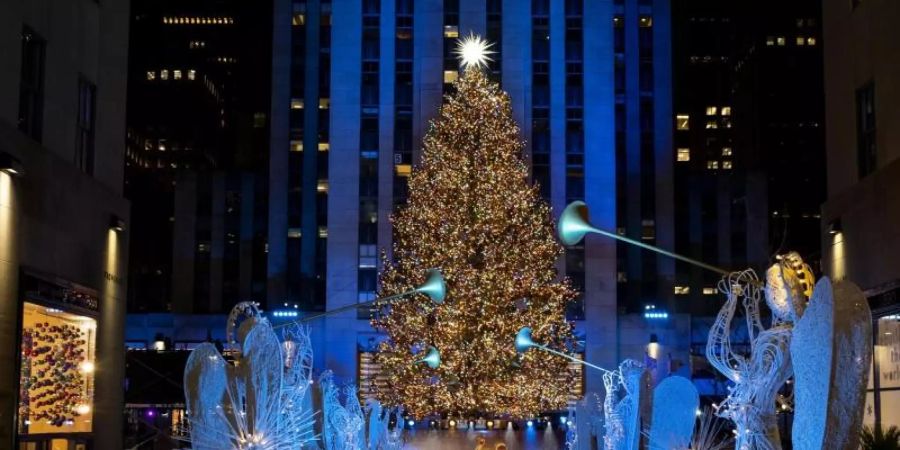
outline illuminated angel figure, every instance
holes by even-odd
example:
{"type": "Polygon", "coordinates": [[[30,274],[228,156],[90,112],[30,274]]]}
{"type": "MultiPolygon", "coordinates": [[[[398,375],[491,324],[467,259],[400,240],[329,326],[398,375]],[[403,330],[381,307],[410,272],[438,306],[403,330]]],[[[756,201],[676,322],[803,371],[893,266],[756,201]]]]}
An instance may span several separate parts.
{"type": "Polygon", "coordinates": [[[309,387],[312,367],[312,354],[307,331],[296,326],[285,331],[281,344],[270,324],[250,302],[237,305],[228,323],[228,339],[237,345],[234,363],[226,361],[212,343],[204,343],[196,348],[187,361],[184,374],[184,385],[189,426],[188,432],[193,449],[288,450],[300,449],[316,440],[312,430],[313,414],[309,408],[304,407],[309,387]]]}
{"type": "Polygon", "coordinates": [[[766,302],[772,312],[772,323],[768,329],[763,326],[760,318],[759,307],[762,284],[753,270],[732,273],[720,280],[719,289],[728,297],[710,331],[705,355],[711,364],[734,383],[727,398],[718,409],[718,415],[733,421],[736,427],[736,450],[776,450],[781,448],[776,421],[776,406],[778,391],[793,373],[789,349],[794,322],[800,318],[807,301],[805,284],[812,282],[810,270],[795,253],[790,253],[767,271],[766,302]],[[739,300],[743,307],[750,341],[750,355],[746,357],[733,352],[730,342],[731,325],[739,300]]]}
{"type": "Polygon", "coordinates": [[[640,436],[639,414],[640,408],[641,378],[644,372],[643,364],[627,358],[619,366],[617,370],[604,373],[603,377],[606,394],[604,401],[605,426],[604,449],[609,450],[637,450],[640,436]]]}

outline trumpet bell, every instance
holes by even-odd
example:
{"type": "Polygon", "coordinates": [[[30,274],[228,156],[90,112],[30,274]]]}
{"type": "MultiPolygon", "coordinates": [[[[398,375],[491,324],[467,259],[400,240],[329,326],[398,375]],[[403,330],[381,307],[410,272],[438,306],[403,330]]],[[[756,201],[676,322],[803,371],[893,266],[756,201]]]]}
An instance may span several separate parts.
{"type": "Polygon", "coordinates": [[[557,226],[558,236],[561,242],[567,246],[575,245],[582,240],[585,234],[596,230],[589,224],[588,207],[583,201],[574,201],[567,206],[563,211],[561,215],[557,226]]]}
{"type": "Polygon", "coordinates": [[[439,367],[441,363],[440,353],[434,346],[430,346],[426,356],[419,362],[423,362],[427,365],[432,369],[435,369],[439,367]]]}
{"type": "Polygon", "coordinates": [[[527,350],[536,345],[532,338],[532,331],[530,327],[523,327],[517,332],[515,340],[515,347],[517,352],[522,353],[526,352],[527,350]]]}
{"type": "Polygon", "coordinates": [[[433,302],[438,304],[442,304],[446,295],[446,286],[445,281],[441,272],[439,269],[429,269],[426,276],[426,280],[422,285],[415,289],[417,292],[422,293],[430,297],[433,302]]]}

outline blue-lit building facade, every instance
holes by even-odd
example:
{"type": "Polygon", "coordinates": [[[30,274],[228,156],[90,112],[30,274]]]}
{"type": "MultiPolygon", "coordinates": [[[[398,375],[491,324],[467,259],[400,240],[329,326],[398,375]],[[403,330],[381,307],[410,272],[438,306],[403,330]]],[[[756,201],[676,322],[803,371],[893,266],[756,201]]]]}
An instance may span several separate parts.
{"type": "MultiPolygon", "coordinates": [[[[422,138],[459,72],[453,50],[457,36],[480,34],[494,43],[490,74],[511,95],[515,119],[520,125],[534,181],[557,214],[569,202],[582,199],[590,205],[594,224],[664,248],[673,248],[673,116],[671,88],[670,10],[669,0],[487,0],[275,0],[274,8],[272,96],[269,178],[268,271],[267,302],[270,309],[286,304],[310,311],[331,309],[374,299],[382,248],[390,254],[392,232],[389,217],[395,207],[406,202],[408,176],[420,156],[422,138]]],[[[648,338],[619,330],[619,315],[643,310],[650,305],[665,311],[673,299],[674,263],[600,238],[590,238],[559,261],[560,273],[570,276],[582,295],[568,312],[583,338],[586,359],[610,367],[623,357],[638,357],[648,338]]],[[[314,327],[317,368],[327,367],[349,382],[360,375],[360,357],[380,339],[369,323],[365,308],[323,320],[314,327]]],[[[597,374],[586,373],[586,390],[600,390],[602,382],[597,374]]]]}

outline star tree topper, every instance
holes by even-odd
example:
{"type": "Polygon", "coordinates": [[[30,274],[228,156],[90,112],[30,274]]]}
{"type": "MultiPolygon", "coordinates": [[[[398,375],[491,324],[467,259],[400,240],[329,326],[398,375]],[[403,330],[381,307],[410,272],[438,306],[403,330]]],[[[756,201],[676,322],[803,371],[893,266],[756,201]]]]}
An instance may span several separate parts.
{"type": "Polygon", "coordinates": [[[462,69],[487,67],[488,62],[494,61],[489,55],[496,53],[488,49],[495,44],[490,43],[479,35],[475,35],[473,32],[467,36],[458,40],[455,53],[461,64],[462,69]]]}

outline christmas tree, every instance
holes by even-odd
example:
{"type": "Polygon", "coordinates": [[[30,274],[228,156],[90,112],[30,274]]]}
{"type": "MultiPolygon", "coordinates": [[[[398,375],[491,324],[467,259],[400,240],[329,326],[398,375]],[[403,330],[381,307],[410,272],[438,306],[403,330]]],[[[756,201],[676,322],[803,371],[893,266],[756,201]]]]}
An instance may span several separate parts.
{"type": "Polygon", "coordinates": [[[565,320],[565,306],[576,296],[567,280],[559,281],[555,265],[563,249],[553,238],[553,223],[549,206],[540,198],[537,188],[529,183],[527,168],[521,156],[524,145],[512,116],[510,98],[480,70],[485,52],[467,48],[471,41],[461,46],[466,69],[426,134],[421,164],[409,177],[409,202],[392,217],[395,234],[393,262],[385,261],[380,288],[380,297],[406,292],[421,283],[427,268],[441,268],[449,291],[443,304],[435,305],[425,296],[377,305],[373,324],[390,338],[380,346],[376,359],[388,379],[387,387],[378,391],[379,400],[388,405],[402,405],[415,417],[433,414],[461,417],[501,415],[524,418],[539,412],[564,408],[573,381],[564,359],[540,351],[517,355],[513,345],[515,334],[523,326],[533,327],[535,339],[564,352],[573,344],[572,325],[565,320]],[[421,359],[430,345],[441,351],[441,364],[436,370],[415,362],[421,359]]]}

